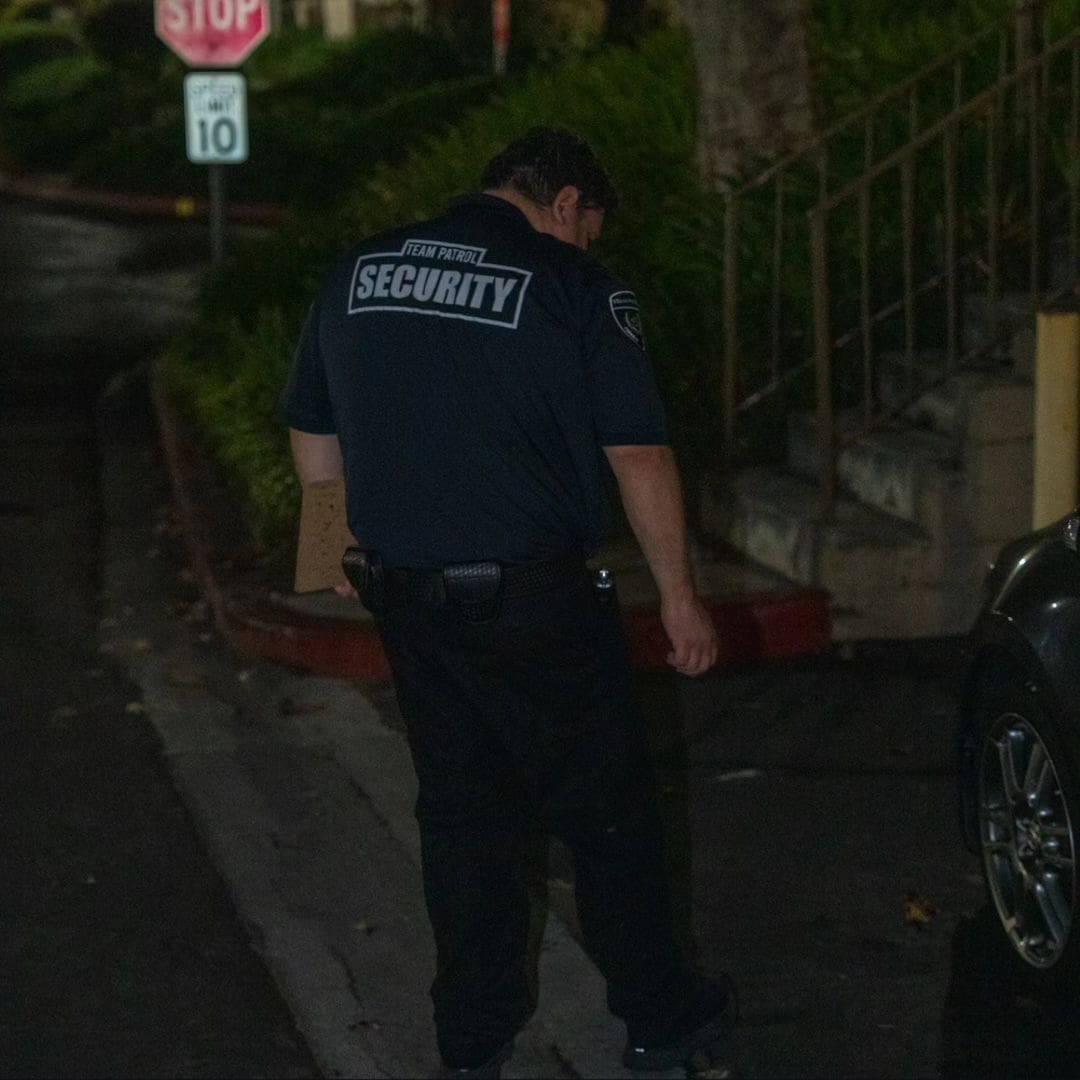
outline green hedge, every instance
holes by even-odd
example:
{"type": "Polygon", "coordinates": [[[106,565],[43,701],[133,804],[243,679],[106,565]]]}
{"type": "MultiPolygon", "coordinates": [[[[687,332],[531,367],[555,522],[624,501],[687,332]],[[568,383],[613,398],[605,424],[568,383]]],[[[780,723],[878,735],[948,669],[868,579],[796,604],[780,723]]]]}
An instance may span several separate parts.
{"type": "Polygon", "coordinates": [[[286,560],[294,536],[299,504],[299,488],[290,462],[285,431],[276,417],[276,399],[285,380],[294,329],[280,312],[266,308],[259,311],[250,329],[229,321],[211,322],[172,343],[163,357],[163,368],[175,398],[202,441],[221,466],[254,541],[262,551],[286,560]],[[221,349],[228,350],[229,366],[209,361],[221,349]]]}
{"type": "Polygon", "coordinates": [[[67,27],[32,19],[0,22],[0,87],[6,86],[13,79],[35,66],[64,57],[70,57],[79,51],[80,47],[73,31],[67,27]]]}

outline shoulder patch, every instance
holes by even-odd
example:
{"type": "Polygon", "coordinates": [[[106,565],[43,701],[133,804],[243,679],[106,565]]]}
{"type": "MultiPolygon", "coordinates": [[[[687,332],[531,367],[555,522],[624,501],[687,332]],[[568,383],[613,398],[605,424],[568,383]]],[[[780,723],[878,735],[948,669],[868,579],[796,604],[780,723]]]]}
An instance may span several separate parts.
{"type": "Polygon", "coordinates": [[[631,290],[620,290],[611,294],[609,298],[609,304],[615,323],[623,333],[641,348],[645,349],[645,343],[640,311],[636,296],[631,290]]]}

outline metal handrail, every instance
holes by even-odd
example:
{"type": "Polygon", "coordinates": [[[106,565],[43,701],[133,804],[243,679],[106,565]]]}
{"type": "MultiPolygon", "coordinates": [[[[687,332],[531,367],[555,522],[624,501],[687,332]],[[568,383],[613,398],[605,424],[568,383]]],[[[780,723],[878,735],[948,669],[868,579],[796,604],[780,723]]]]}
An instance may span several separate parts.
{"type": "MultiPolygon", "coordinates": [[[[1003,118],[1008,94],[1027,103],[1016,108],[1015,123],[1024,127],[1031,193],[1026,243],[1033,292],[1037,290],[1043,247],[1039,233],[1045,212],[1046,118],[1038,109],[1048,98],[1052,64],[1063,54],[1072,50],[1070,141],[1080,148],[1077,117],[1080,112],[1080,29],[1074,29],[1009,71],[1009,29],[993,25],[838,122],[740,186],[730,186],[724,194],[723,325],[724,361],[721,378],[725,449],[729,459],[735,457],[737,419],[810,371],[815,371],[822,507],[830,509],[836,496],[837,408],[832,395],[832,355],[838,348],[862,340],[864,353],[861,393],[866,426],[874,424],[874,334],[889,316],[902,316],[905,360],[912,367],[918,328],[913,298],[940,287],[945,293],[946,353],[950,367],[958,362],[960,274],[970,272],[977,259],[960,249],[961,231],[968,220],[959,204],[959,160],[970,123],[987,119],[986,232],[987,295],[994,299],[1000,289],[1004,242],[1016,240],[1001,229],[1003,143],[1009,134],[1003,118]],[[747,222],[767,217],[772,210],[772,282],[762,348],[751,352],[740,330],[740,239],[747,222]],[[884,178],[899,174],[902,238],[896,264],[903,281],[903,298],[874,307],[871,258],[875,186],[884,178]],[[855,203],[859,239],[858,324],[835,339],[831,331],[830,218],[847,203],[855,203]],[[916,164],[921,153],[941,143],[944,249],[941,264],[924,282],[916,282],[916,164]],[[805,339],[790,330],[781,276],[792,273],[791,243],[808,244],[810,278],[796,285],[796,295],[806,288],[810,307],[806,332],[812,349],[791,361],[792,344],[805,339]],[[829,176],[830,149],[861,124],[866,126],[862,170],[855,178],[829,176]],[[907,96],[910,101],[905,143],[876,161],[875,124],[907,96]],[[817,198],[805,215],[806,238],[790,215],[789,178],[808,166],[817,170],[817,198]],[[996,36],[999,42],[996,77],[989,85],[964,94],[964,63],[996,36]],[[952,106],[943,117],[919,117],[918,99],[925,86],[953,66],[952,106]],[[743,353],[757,362],[757,385],[743,359],[743,353]],[[761,198],[770,182],[776,186],[771,208],[761,198]],[[836,178],[842,185],[829,191],[836,178]]],[[[1074,176],[1067,184],[1068,235],[1076,255],[1080,206],[1074,176]]]]}
{"type": "MultiPolygon", "coordinates": [[[[823,512],[829,512],[836,498],[839,439],[835,422],[832,358],[841,341],[832,335],[829,280],[828,219],[843,205],[857,200],[860,212],[860,288],[862,299],[859,326],[840,337],[863,342],[863,421],[847,434],[847,442],[872,429],[883,415],[875,400],[873,325],[884,312],[904,314],[904,351],[912,397],[917,390],[913,378],[915,347],[915,298],[925,287],[916,284],[913,265],[914,223],[911,192],[917,155],[941,141],[945,198],[945,249],[943,270],[928,280],[945,288],[945,377],[957,368],[959,333],[959,280],[957,182],[957,147],[964,121],[987,119],[988,131],[987,187],[988,295],[995,299],[1001,282],[1000,206],[995,179],[1000,169],[999,133],[1006,94],[1023,89],[1029,95],[1019,118],[1026,128],[1030,191],[1026,235],[1028,251],[1028,287],[1034,303],[1042,293],[1042,234],[1044,210],[1045,107],[1053,61],[1071,52],[1071,112],[1068,139],[1074,154],[1080,154],[1080,29],[1076,29],[952,112],[839,190],[822,198],[808,213],[812,253],[814,345],[817,399],[820,496],[823,512]],[[868,228],[865,212],[873,185],[898,171],[901,179],[903,296],[873,313],[869,305],[868,228]]],[[[1066,186],[1071,254],[1074,267],[1078,248],[1077,224],[1079,195],[1075,169],[1066,186]]]]}
{"type": "Polygon", "coordinates": [[[868,119],[880,113],[888,106],[909,95],[950,66],[969,57],[985,42],[996,36],[1002,44],[999,50],[999,75],[1003,73],[1010,27],[1002,26],[991,26],[971,36],[958,46],[947,52],[918,71],[805,141],[788,154],[736,188],[733,194],[746,195],[763,186],[779,174],[788,170],[800,162],[809,160],[824,147],[868,119]]]}

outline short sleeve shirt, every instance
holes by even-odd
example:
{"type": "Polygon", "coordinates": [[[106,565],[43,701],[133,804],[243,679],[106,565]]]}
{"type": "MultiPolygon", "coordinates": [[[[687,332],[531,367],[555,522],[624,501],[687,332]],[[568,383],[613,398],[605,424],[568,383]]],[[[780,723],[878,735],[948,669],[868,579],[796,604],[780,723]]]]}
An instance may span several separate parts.
{"type": "Polygon", "coordinates": [[[459,201],[442,217],[375,236],[351,252],[333,268],[310,309],[280,403],[287,424],[304,432],[338,435],[345,465],[348,525],[361,546],[380,551],[388,565],[426,567],[486,559],[517,563],[597,550],[607,525],[610,476],[603,446],[668,443],[664,412],[647,355],[636,298],[629,288],[579,249],[535,230],[515,206],[495,196],[477,195],[459,201]]]}

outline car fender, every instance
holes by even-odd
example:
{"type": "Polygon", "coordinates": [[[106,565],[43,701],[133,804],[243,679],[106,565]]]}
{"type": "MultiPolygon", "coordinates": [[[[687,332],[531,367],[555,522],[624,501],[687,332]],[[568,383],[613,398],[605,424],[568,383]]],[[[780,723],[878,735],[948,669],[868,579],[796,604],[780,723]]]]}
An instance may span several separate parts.
{"type": "Polygon", "coordinates": [[[971,660],[962,694],[958,730],[958,768],[960,773],[961,817],[964,838],[973,849],[977,844],[974,801],[975,743],[975,700],[980,689],[996,680],[1021,679],[1037,698],[1041,707],[1059,717],[1075,752],[1080,754],[1080,556],[1060,539],[1060,532],[1044,531],[1006,548],[987,580],[987,603],[970,636],[971,660]]]}
{"type": "MultiPolygon", "coordinates": [[[[1042,536],[1020,558],[996,590],[974,630],[976,652],[1006,653],[1013,659],[1048,707],[1075,729],[1080,712],[1080,556],[1059,539],[1042,536]]],[[[992,573],[988,586],[997,584],[992,573]]]]}

